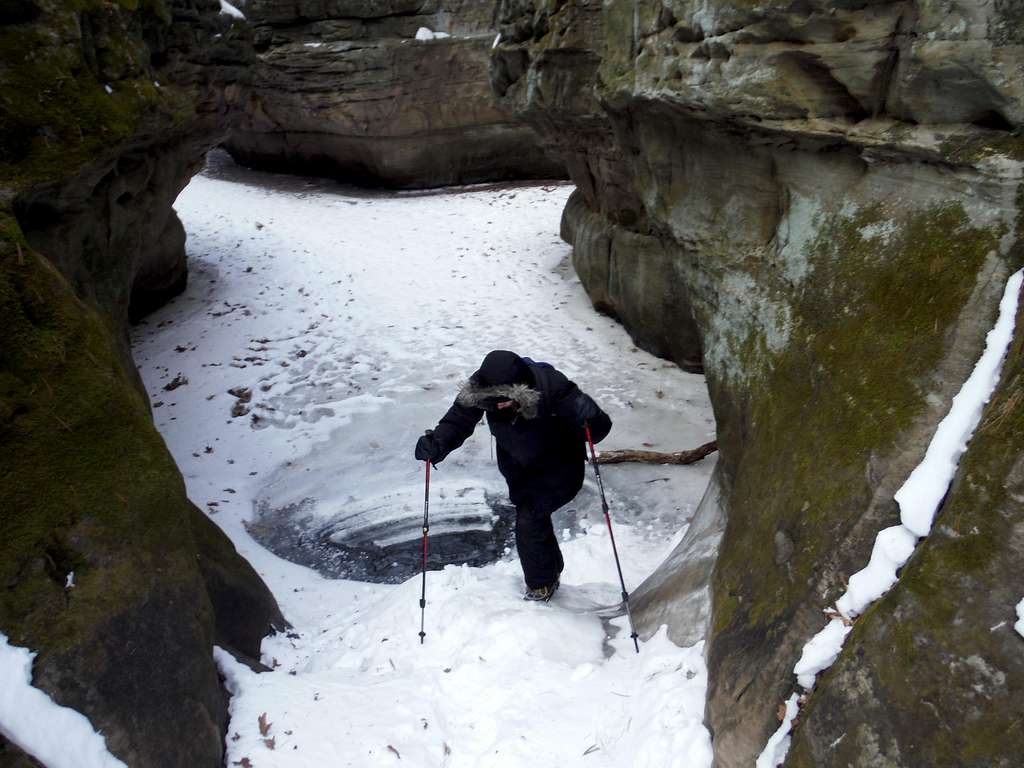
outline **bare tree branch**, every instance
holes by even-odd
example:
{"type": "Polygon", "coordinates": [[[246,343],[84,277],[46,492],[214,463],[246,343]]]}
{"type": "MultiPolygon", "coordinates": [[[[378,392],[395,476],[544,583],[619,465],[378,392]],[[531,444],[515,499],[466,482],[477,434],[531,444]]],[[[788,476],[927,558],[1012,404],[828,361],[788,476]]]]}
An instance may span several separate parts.
{"type": "Polygon", "coordinates": [[[682,465],[694,463],[701,460],[717,450],[717,441],[712,441],[691,450],[676,452],[661,452],[631,449],[606,451],[599,454],[597,460],[599,464],[608,464],[632,462],[655,464],[673,464],[682,465]]]}

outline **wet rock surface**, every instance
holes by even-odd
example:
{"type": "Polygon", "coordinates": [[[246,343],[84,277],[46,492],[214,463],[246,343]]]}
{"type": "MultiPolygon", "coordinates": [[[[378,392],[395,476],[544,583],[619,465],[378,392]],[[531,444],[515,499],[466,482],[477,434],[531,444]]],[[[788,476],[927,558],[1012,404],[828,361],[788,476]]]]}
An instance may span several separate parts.
{"type": "MultiPolygon", "coordinates": [[[[708,712],[719,766],[750,765],[776,727],[776,708],[795,687],[792,668],[850,574],[866,565],[877,530],[899,521],[892,495],[922,457],[936,425],[979,356],[1007,275],[1021,265],[1022,105],[1018,13],[1006,4],[806,4],[563,2],[542,9],[507,1],[498,12],[503,41],[492,56],[496,92],[565,159],[578,190],[566,208],[562,234],[574,244],[574,263],[595,304],[621,318],[639,343],[686,366],[702,361],[714,405],[721,453],[719,503],[703,505],[676,557],[636,592],[648,632],[667,618],[676,637],[693,637],[692,625],[707,621],[710,686],[708,712]],[[723,532],[713,570],[694,573],[687,551],[714,559],[717,526],[723,532]]],[[[1020,751],[1019,706],[1007,704],[998,679],[1011,689],[1024,684],[1021,662],[984,632],[1011,608],[996,587],[1024,562],[1012,536],[985,537],[984,527],[953,527],[953,540],[939,526],[885,602],[860,619],[832,676],[825,675],[800,718],[792,764],[1004,764],[1020,751]],[[984,570],[952,557],[938,567],[939,552],[977,546],[994,564],[984,570]],[[967,700],[1005,740],[982,740],[963,719],[967,700]],[[923,706],[922,721],[949,734],[926,747],[922,730],[897,727],[923,706]],[[942,590],[920,589],[915,568],[945,570],[942,590]],[[991,682],[976,688],[964,659],[984,658],[991,682]],[[894,694],[897,690],[934,693],[912,705],[894,694]],[[900,664],[890,650],[900,635],[908,643],[900,664]],[[973,606],[980,592],[990,596],[976,618],[973,606]]],[[[982,441],[970,447],[945,508],[948,515],[959,489],[973,488],[970,509],[1020,527],[1018,506],[1004,494],[1008,468],[983,473],[970,467],[985,454],[982,441]]],[[[1004,435],[1010,454],[1019,455],[1024,437],[1015,430],[1004,435]]]]}
{"type": "Polygon", "coordinates": [[[563,165],[545,155],[532,132],[499,110],[489,84],[488,56],[496,35],[490,3],[434,0],[394,3],[356,2],[294,5],[273,0],[256,0],[246,10],[253,23],[259,59],[241,102],[243,117],[225,145],[238,161],[256,168],[336,177],[353,183],[405,188],[428,187],[517,178],[553,178],[565,176],[563,165]],[[416,39],[420,28],[429,31],[425,39],[416,39]]]}

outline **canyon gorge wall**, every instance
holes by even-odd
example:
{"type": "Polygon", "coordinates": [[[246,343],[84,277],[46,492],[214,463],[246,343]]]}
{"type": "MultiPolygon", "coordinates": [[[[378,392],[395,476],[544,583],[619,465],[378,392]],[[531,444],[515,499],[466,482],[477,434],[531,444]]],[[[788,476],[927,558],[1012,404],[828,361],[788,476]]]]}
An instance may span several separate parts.
{"type": "Polygon", "coordinates": [[[564,177],[564,166],[544,153],[532,131],[500,110],[489,85],[488,60],[496,36],[493,3],[476,0],[358,0],[299,2],[292,0],[253,0],[245,9],[254,26],[257,57],[252,69],[252,84],[241,99],[242,118],[225,146],[238,161],[253,167],[334,177],[350,183],[418,188],[508,179],[564,177]]]}
{"type": "MultiPolygon", "coordinates": [[[[223,12],[218,0],[15,0],[0,8],[0,412],[1,632],[38,652],[33,680],[55,700],[87,714],[117,756],[134,766],[220,766],[227,706],[209,650],[215,642],[254,662],[262,635],[285,624],[268,590],[218,529],[187,500],[182,479],[154,428],[128,349],[128,322],[176,293],[187,281],[183,230],[170,205],[212,147],[224,141],[242,162],[399,187],[569,172],[577,187],[562,220],[577,271],[598,308],[620,318],[641,346],[708,376],[722,460],[686,538],[666,564],[636,591],[637,617],[648,633],[664,622],[680,643],[706,639],[711,682],[708,712],[719,766],[750,765],[777,724],[776,708],[795,687],[792,666],[850,576],[867,562],[877,530],[899,521],[893,494],[923,455],[935,426],[980,353],[1007,275],[1022,265],[1024,14],[1018,2],[825,2],[504,0],[500,4],[257,0],[242,6],[252,25],[223,12]],[[453,37],[414,40],[421,26],[453,37]]],[[[803,706],[788,765],[1013,765],[1024,750],[1024,642],[1012,629],[1024,556],[1024,349],[1018,332],[997,389],[935,523],[892,591],[857,621],[842,654],[803,706]]],[[[32,764],[0,739],[0,766],[32,764]]]]}
{"type": "MultiPolygon", "coordinates": [[[[1024,221],[1024,30],[1021,5],[1010,2],[747,2],[739,0],[502,1],[498,15],[502,41],[492,56],[492,83],[504,105],[537,130],[552,153],[563,157],[578,188],[563,214],[563,236],[574,245],[573,261],[597,308],[619,317],[641,345],[706,375],[718,425],[721,464],[689,533],[668,562],[636,591],[637,615],[648,633],[664,622],[681,643],[706,638],[710,680],[708,715],[720,767],[750,766],[778,724],[777,707],[796,687],[792,667],[853,573],[867,564],[877,531],[900,521],[893,495],[922,458],[938,422],[980,355],[1008,275],[1024,263],[1020,229],[1024,221]]],[[[857,621],[836,666],[822,675],[802,709],[787,765],[1012,765],[1024,748],[1022,639],[1012,630],[1024,555],[1024,423],[1020,402],[1022,351],[1019,331],[1001,380],[934,525],[890,593],[857,621]]]]}
{"type": "MultiPolygon", "coordinates": [[[[57,702],[87,715],[113,754],[135,768],[222,766],[228,700],[211,655],[215,643],[258,666],[261,638],[286,625],[270,592],[217,526],[187,500],[183,479],[151,421],[148,399],[132,362],[128,342],[128,321],[183,289],[187,278],[184,229],[170,206],[213,146],[223,140],[233,119],[229,104],[247,75],[252,56],[250,32],[222,12],[218,0],[134,0],[64,3],[53,0],[17,0],[0,11],[0,408],[0,633],[37,653],[32,682],[57,702]]],[[[38,765],[0,737],[0,766],[38,765]]]]}

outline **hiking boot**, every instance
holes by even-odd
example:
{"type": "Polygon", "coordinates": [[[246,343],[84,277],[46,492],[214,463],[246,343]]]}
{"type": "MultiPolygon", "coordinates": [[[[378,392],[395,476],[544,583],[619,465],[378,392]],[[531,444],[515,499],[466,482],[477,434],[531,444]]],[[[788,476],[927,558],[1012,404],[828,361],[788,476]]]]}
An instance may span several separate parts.
{"type": "Polygon", "coordinates": [[[560,585],[560,580],[556,579],[554,583],[537,588],[532,589],[528,589],[524,595],[524,600],[531,601],[540,601],[545,602],[550,601],[560,585]]]}

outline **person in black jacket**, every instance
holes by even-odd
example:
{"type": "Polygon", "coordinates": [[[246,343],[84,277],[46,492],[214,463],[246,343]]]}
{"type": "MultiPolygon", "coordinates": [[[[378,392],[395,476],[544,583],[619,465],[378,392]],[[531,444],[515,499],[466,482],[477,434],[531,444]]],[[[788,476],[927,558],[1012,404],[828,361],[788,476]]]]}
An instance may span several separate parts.
{"type": "Polygon", "coordinates": [[[553,512],[573,499],[582,487],[586,460],[585,424],[589,424],[593,441],[599,442],[611,431],[611,420],[595,402],[554,367],[501,349],[490,352],[481,365],[460,390],[452,406],[434,429],[426,432],[416,443],[415,458],[437,464],[469,438],[484,412],[497,446],[497,466],[507,482],[510,498],[516,509],[515,537],[527,587],[525,600],[549,600],[559,586],[559,576],[564,566],[551,518],[553,512]]]}

